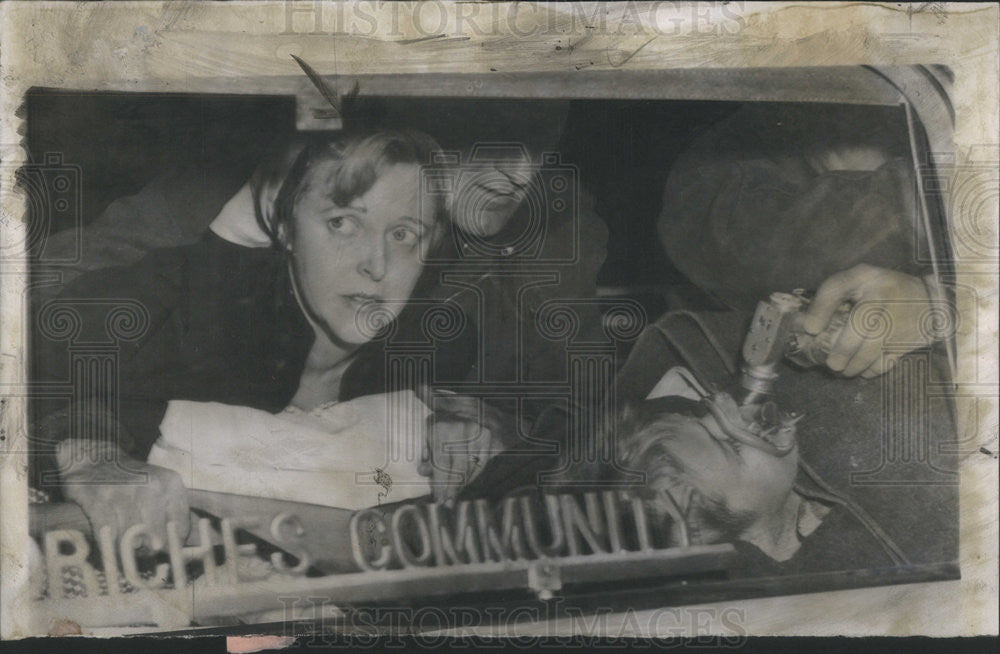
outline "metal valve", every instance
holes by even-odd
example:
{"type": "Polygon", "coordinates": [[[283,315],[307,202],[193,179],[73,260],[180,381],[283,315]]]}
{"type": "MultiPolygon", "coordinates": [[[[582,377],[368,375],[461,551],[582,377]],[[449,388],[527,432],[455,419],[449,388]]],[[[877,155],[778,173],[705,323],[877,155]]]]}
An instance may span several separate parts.
{"type": "Polygon", "coordinates": [[[740,404],[757,404],[772,394],[774,383],[778,376],[777,367],[781,359],[785,358],[802,367],[807,368],[823,364],[849,318],[852,306],[848,303],[843,304],[834,315],[823,332],[814,336],[801,330],[797,317],[807,308],[810,302],[801,289],[792,293],[774,292],[768,300],[759,302],[743,346],[742,354],[743,362],[740,385],[744,395],[740,404]]]}

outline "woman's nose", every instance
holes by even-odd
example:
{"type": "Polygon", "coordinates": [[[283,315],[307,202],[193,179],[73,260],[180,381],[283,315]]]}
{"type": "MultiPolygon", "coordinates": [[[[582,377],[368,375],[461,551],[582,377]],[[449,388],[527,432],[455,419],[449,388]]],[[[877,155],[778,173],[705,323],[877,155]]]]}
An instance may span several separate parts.
{"type": "Polygon", "coordinates": [[[379,282],[384,278],[386,270],[386,254],[382,238],[374,238],[365,248],[361,255],[358,265],[358,272],[362,275],[368,277],[374,281],[379,282]]]}

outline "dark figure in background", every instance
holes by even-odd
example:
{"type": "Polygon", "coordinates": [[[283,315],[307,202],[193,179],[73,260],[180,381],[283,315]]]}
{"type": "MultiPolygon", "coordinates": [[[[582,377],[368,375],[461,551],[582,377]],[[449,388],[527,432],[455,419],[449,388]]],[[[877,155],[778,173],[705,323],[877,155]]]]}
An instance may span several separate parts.
{"type": "MultiPolygon", "coordinates": [[[[848,492],[890,535],[913,562],[949,562],[957,556],[957,493],[946,481],[955,461],[935,445],[953,438],[955,429],[946,398],[926,400],[922,415],[891,416],[886,394],[892,387],[915,396],[924,389],[908,380],[928,360],[926,384],[947,380],[943,335],[927,330],[927,316],[947,296],[928,268],[914,261],[920,247],[912,170],[902,124],[869,109],[779,106],[750,104],[701,134],[673,166],[665,190],[660,226],[661,241],[672,262],[720,308],[696,313],[734,360],[756,303],[775,291],[814,289],[817,295],[798,325],[811,334],[822,332],[843,302],[853,303],[853,315],[832,345],[824,366],[802,371],[783,363],[774,394],[779,406],[805,416],[799,424],[796,456],[811,463],[836,493],[848,492]],[[889,478],[881,466],[888,442],[916,448],[924,438],[929,459],[911,467],[912,480],[889,478]],[[867,309],[889,318],[871,334],[857,314],[867,309]],[[936,484],[920,483],[931,474],[936,484]],[[896,376],[902,360],[910,363],[896,376]]],[[[725,366],[694,321],[682,313],[668,312],[640,336],[617,380],[617,401],[633,408],[615,442],[631,466],[652,475],[653,493],[678,488],[677,497],[702,509],[701,524],[716,528],[712,537],[743,542],[743,569],[766,573],[843,569],[895,563],[876,547],[871,532],[839,510],[829,514],[817,530],[813,546],[790,558],[775,555],[751,529],[768,515],[788,514],[788,505],[761,503],[744,512],[737,506],[761,488],[785,479],[779,490],[790,494],[793,475],[753,475],[744,454],[716,458],[722,439],[699,423],[698,412],[688,407],[646,406],[648,397],[674,366],[692,367],[706,384],[729,388],[738,369],[733,360],[725,366]],[[749,485],[733,486],[734,479],[747,479],[749,485]]],[[[776,538],[797,523],[786,519],[776,538]]]]}

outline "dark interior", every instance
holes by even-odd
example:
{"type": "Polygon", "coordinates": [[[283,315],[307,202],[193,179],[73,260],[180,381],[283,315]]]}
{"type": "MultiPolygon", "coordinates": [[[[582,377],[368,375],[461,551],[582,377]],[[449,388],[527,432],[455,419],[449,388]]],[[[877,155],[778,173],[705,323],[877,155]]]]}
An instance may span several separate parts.
{"type": "MultiPolygon", "coordinates": [[[[281,97],[93,93],[38,90],[28,95],[28,150],[33,161],[40,162],[49,154],[59,153],[63,164],[80,167],[80,222],[90,224],[115,199],[136,193],[158,174],[175,169],[194,168],[209,171],[229,184],[245,180],[271,143],[294,130],[295,100],[281,97]]],[[[626,101],[577,101],[559,106],[561,134],[554,145],[564,161],[578,166],[582,187],[595,199],[597,212],[609,225],[608,257],[599,281],[613,287],[668,284],[680,278],[660,249],[655,230],[664,182],[671,164],[700,127],[726,116],[739,105],[732,103],[626,101]]],[[[464,124],[464,116],[504,111],[504,100],[412,99],[383,101],[380,106],[365,106],[364,121],[382,122],[397,114],[438,117],[442,131],[434,136],[454,146],[456,131],[447,126],[464,124]]],[[[68,214],[49,216],[48,234],[74,226],[76,218],[68,214]]],[[[496,129],[494,138],[517,139],[517,124],[496,129]]],[[[529,101],[544,113],[549,101],[529,101]]]]}
{"type": "MultiPolygon", "coordinates": [[[[675,159],[704,128],[729,116],[741,106],[736,102],[586,100],[582,101],[436,98],[368,98],[358,102],[349,123],[373,126],[406,124],[430,132],[446,148],[458,148],[475,139],[511,141],[539,137],[531,131],[545,130],[545,149],[559,152],[562,161],[577,166],[582,190],[594,200],[597,214],[606,221],[610,232],[606,260],[598,283],[627,293],[683,285],[684,279],[664,255],[655,230],[665,181],[675,159]]],[[[27,94],[28,149],[32,162],[50,161],[54,153],[62,164],[79,169],[79,208],[61,213],[36,209],[32,214],[33,232],[52,234],[78,223],[89,224],[115,199],[138,192],[156,176],[169,171],[198,171],[220,186],[238,188],[271,145],[295,132],[295,100],[289,97],[174,94],[68,92],[39,89],[27,94]]],[[[892,117],[898,108],[836,107],[850,116],[846,125],[902,125],[892,117]]]]}

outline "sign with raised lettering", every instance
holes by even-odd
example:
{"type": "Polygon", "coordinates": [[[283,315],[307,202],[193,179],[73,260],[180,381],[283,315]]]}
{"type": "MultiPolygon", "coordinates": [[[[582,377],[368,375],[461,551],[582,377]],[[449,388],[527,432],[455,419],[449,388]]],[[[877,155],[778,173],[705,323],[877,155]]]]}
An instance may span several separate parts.
{"type": "Polygon", "coordinates": [[[512,496],[494,505],[482,500],[447,503],[421,502],[370,508],[354,513],[346,523],[355,571],[317,577],[307,575],[316,557],[302,543],[310,526],[288,511],[266,519],[262,516],[225,517],[216,523],[202,517],[185,543],[170,522],[165,542],[147,525],[132,525],[116,543],[107,527],[101,529],[94,544],[78,529],[59,529],[45,532],[43,542],[48,584],[45,600],[61,602],[60,611],[71,610],[74,598],[123,597],[129,593],[153,591],[161,597],[192,595],[191,618],[245,611],[274,609],[278,590],[318,593],[347,604],[365,601],[521,588],[550,599],[566,583],[583,583],[642,577],[669,577],[723,570],[732,563],[734,552],[730,545],[691,546],[684,530],[650,522],[647,505],[632,493],[610,490],[597,493],[512,496]],[[240,542],[239,531],[253,527],[280,550],[267,555],[254,543],[240,542]]]}

